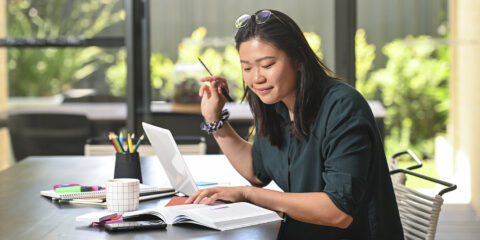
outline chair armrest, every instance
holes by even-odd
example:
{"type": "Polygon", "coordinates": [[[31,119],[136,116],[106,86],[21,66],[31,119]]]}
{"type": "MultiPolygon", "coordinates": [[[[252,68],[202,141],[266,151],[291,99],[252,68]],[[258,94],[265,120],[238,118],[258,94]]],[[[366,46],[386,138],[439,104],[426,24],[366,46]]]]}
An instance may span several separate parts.
{"type": "Polygon", "coordinates": [[[451,183],[441,180],[431,177],[415,172],[412,171],[408,169],[397,169],[390,171],[390,175],[391,175],[402,172],[403,173],[412,175],[426,180],[431,181],[445,186],[448,187],[443,189],[437,194],[441,196],[445,193],[455,190],[457,187],[457,185],[452,183],[451,183]]]}
{"type": "Polygon", "coordinates": [[[409,170],[417,169],[423,166],[422,162],[419,159],[414,152],[409,149],[408,150],[394,154],[392,157],[392,159],[395,159],[400,156],[404,154],[408,154],[417,164],[418,165],[411,166],[406,168],[409,170]]]}

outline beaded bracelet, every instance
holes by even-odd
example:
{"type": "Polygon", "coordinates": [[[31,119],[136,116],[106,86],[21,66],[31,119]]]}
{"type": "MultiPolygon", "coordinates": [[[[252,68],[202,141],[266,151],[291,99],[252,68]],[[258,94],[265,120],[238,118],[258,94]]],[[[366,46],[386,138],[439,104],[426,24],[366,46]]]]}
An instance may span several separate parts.
{"type": "Polygon", "coordinates": [[[217,122],[218,121],[213,121],[209,123],[208,123],[205,121],[204,120],[201,124],[201,130],[203,130],[210,134],[213,133],[214,133],[224,125],[224,124],[228,119],[230,115],[228,109],[224,109],[222,112],[220,120],[217,122]]]}

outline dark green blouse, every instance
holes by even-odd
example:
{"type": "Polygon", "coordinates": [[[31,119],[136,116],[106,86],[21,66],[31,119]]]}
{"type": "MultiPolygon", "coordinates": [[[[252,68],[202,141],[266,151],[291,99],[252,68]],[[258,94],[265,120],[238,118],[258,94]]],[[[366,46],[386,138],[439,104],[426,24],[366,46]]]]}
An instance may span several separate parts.
{"type": "Polygon", "coordinates": [[[367,102],[355,89],[344,83],[332,79],[328,82],[328,86],[314,122],[310,127],[308,138],[300,140],[290,134],[288,127],[289,118],[287,109],[283,103],[276,103],[277,112],[285,122],[282,145],[280,149],[271,145],[267,138],[256,136],[252,152],[255,174],[263,183],[268,184],[272,179],[284,192],[325,192],[338,208],[353,217],[353,223],[346,229],[316,225],[300,222],[288,217],[282,227],[279,237],[287,239],[317,238],[328,239],[348,238],[357,239],[403,239],[403,235],[396,202],[381,139],[371,110],[367,102]]]}

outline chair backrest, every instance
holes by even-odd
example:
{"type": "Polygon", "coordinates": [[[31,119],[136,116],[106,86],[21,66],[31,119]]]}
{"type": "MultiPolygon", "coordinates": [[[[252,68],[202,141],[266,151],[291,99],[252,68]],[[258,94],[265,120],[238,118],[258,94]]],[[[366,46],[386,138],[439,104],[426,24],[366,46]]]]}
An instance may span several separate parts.
{"type": "Polygon", "coordinates": [[[401,182],[392,180],[402,225],[405,239],[434,239],[443,200],[442,195],[447,192],[455,190],[457,186],[454,184],[426,176],[407,169],[396,169],[391,171],[391,175],[400,174],[406,174],[421,178],[430,181],[441,184],[447,187],[434,196],[429,196],[413,189],[408,188],[401,182]]]}
{"type": "MultiPolygon", "coordinates": [[[[114,156],[116,152],[111,144],[85,144],[84,148],[84,152],[85,156],[114,156]]],[[[141,145],[138,149],[137,151],[141,157],[155,155],[155,153],[153,149],[150,145],[141,145]]]]}
{"type": "MultiPolygon", "coordinates": [[[[158,126],[169,129],[174,137],[185,136],[200,136],[205,138],[206,148],[206,154],[217,154],[221,151],[216,141],[213,136],[200,129],[200,125],[204,120],[203,116],[199,113],[171,112],[153,112],[150,116],[145,119],[145,122],[158,126]]],[[[241,137],[247,140],[249,133],[249,128],[253,122],[248,120],[236,121],[229,121],[229,123],[241,137]]],[[[177,141],[181,150],[182,142],[177,141]]]]}
{"type": "Polygon", "coordinates": [[[83,147],[86,141],[91,136],[91,130],[89,121],[85,115],[77,114],[51,113],[16,113],[8,116],[7,125],[10,135],[15,158],[18,162],[28,156],[35,155],[83,155],[83,147]]]}
{"type": "MultiPolygon", "coordinates": [[[[416,162],[416,165],[413,165],[406,168],[406,169],[411,170],[419,168],[423,166],[422,162],[419,159],[413,151],[409,149],[405,151],[396,153],[392,157],[388,163],[389,170],[392,171],[398,169],[399,169],[399,164],[398,160],[400,156],[408,154],[412,160],[416,162]]],[[[398,174],[391,175],[392,182],[396,182],[405,185],[406,181],[406,177],[405,174],[401,173],[396,173],[398,174]]]]}
{"type": "Polygon", "coordinates": [[[203,120],[202,114],[197,113],[193,113],[171,112],[155,112],[151,114],[150,119],[146,119],[146,123],[147,122],[160,127],[169,129],[173,136],[202,136],[204,132],[200,129],[200,125],[203,120]]]}
{"type": "Polygon", "coordinates": [[[212,136],[208,134],[204,131],[200,129],[200,125],[204,120],[203,116],[199,113],[168,112],[155,112],[151,114],[151,118],[144,120],[148,123],[164,128],[169,129],[174,137],[176,142],[179,147],[180,151],[183,153],[182,149],[185,149],[185,145],[192,144],[191,140],[200,139],[206,144],[206,153],[218,153],[218,146],[215,140],[212,136]]]}
{"type": "Polygon", "coordinates": [[[434,239],[441,207],[443,203],[443,198],[439,195],[431,197],[409,188],[399,183],[393,183],[398,207],[404,233],[405,239],[434,239]]]}

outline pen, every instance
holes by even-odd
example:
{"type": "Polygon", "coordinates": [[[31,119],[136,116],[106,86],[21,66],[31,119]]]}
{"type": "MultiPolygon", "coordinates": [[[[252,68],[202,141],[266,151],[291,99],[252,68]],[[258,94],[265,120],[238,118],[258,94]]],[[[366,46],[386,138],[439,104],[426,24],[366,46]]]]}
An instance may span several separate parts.
{"type": "MultiPolygon", "coordinates": [[[[224,87],[219,84],[218,80],[215,80],[220,87],[222,93],[229,102],[233,102],[233,100],[229,95],[225,89],[224,87]]],[[[200,58],[199,56],[198,59],[200,62],[210,75],[210,76],[214,76],[213,75],[204,63],[200,58]]]]}
{"type": "Polygon", "coordinates": [[[62,187],[55,189],[55,192],[60,193],[66,193],[83,192],[87,192],[103,190],[106,189],[100,186],[72,186],[70,187],[62,187]]]}

